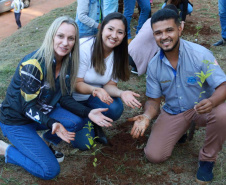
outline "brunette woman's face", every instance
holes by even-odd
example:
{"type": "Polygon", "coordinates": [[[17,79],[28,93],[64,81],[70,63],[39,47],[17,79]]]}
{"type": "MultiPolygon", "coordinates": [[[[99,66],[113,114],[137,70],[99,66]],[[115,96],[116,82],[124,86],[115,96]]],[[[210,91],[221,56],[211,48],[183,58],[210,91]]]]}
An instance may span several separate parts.
{"type": "Polygon", "coordinates": [[[121,44],[126,34],[125,31],[125,26],[122,21],[123,20],[116,19],[114,19],[110,21],[104,26],[102,33],[102,38],[104,50],[109,52],[113,50],[113,48],[121,44]]]}
{"type": "Polygon", "coordinates": [[[70,24],[66,23],[62,23],[60,27],[58,29],[53,42],[54,46],[55,58],[60,61],[64,58],[63,57],[70,53],[75,43],[76,35],[76,30],[74,26],[70,24]]]}

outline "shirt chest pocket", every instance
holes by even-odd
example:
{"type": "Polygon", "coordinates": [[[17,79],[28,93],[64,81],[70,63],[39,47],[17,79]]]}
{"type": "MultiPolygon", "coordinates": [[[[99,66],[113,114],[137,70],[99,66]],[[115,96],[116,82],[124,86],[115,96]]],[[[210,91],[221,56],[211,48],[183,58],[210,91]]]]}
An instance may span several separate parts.
{"type": "Polygon", "coordinates": [[[200,87],[198,83],[200,81],[198,77],[196,76],[196,72],[192,71],[186,71],[185,74],[184,78],[184,82],[185,86],[190,87],[198,87],[196,88],[200,87]]]}

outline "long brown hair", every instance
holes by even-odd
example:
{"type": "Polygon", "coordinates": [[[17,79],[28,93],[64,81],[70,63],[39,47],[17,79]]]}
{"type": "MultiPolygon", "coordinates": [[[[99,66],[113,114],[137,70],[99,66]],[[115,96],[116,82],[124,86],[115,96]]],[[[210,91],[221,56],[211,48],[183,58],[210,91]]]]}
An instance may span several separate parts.
{"type": "Polygon", "coordinates": [[[104,60],[104,50],[103,46],[102,33],[105,26],[108,22],[112,20],[117,19],[122,21],[125,27],[125,31],[126,35],[123,39],[121,44],[117,46],[113,49],[114,53],[114,59],[112,77],[115,79],[119,79],[123,81],[127,81],[129,78],[130,74],[129,70],[128,53],[127,29],[127,23],[126,19],[121,13],[115,12],[114,13],[108,14],[102,22],[100,30],[99,30],[93,45],[93,49],[91,61],[92,66],[94,67],[96,72],[102,75],[104,75],[106,68],[104,60]]]}

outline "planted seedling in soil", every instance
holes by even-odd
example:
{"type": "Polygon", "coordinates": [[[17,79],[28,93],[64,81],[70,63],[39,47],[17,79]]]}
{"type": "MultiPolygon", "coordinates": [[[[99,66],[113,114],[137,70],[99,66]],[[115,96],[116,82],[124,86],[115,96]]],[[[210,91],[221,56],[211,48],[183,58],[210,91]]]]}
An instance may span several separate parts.
{"type": "Polygon", "coordinates": [[[95,152],[90,153],[94,156],[93,164],[94,167],[98,166],[97,165],[97,158],[95,156],[96,156],[96,152],[100,149],[95,150],[96,144],[94,142],[97,137],[98,139],[98,136],[94,137],[90,136],[92,135],[90,134],[92,129],[94,129],[92,123],[90,122],[88,122],[88,127],[83,127],[86,128],[89,130],[89,133],[87,134],[86,135],[88,139],[89,143],[91,146],[91,147],[89,145],[86,145],[88,149],[92,149],[91,148],[92,147],[94,151],[95,152]]]}

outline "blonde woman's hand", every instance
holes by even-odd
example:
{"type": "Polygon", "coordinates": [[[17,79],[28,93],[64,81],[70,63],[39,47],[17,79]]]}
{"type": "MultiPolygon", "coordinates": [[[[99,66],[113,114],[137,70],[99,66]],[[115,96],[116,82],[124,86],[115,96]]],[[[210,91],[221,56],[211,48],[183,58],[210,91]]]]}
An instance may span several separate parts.
{"type": "Polygon", "coordinates": [[[144,135],[144,133],[148,127],[150,123],[150,119],[149,119],[143,115],[139,115],[132,118],[129,118],[128,121],[134,121],[134,124],[132,130],[131,129],[131,134],[133,138],[139,138],[139,137],[144,135]]]}
{"type": "Polygon", "coordinates": [[[134,97],[140,97],[140,95],[131,91],[122,91],[121,93],[121,97],[124,103],[128,106],[132,108],[136,108],[135,107],[139,108],[141,107],[141,103],[134,97]]]}
{"type": "Polygon", "coordinates": [[[63,140],[68,143],[71,143],[69,142],[75,140],[74,137],[75,139],[75,134],[74,132],[70,132],[66,130],[64,126],[60,123],[57,122],[53,124],[52,127],[52,134],[55,134],[56,133],[58,137],[59,137],[63,140]]]}
{"type": "Polygon", "coordinates": [[[103,115],[102,112],[104,112],[108,110],[108,108],[97,108],[99,109],[94,109],[91,111],[90,112],[88,116],[91,121],[92,121],[98,125],[102,127],[108,127],[112,126],[111,122],[113,122],[113,120],[103,115]]]}
{"type": "Polygon", "coordinates": [[[107,91],[102,88],[95,88],[92,93],[93,96],[95,97],[96,96],[103,102],[109,105],[113,102],[113,100],[110,95],[106,92],[107,91]]]}

